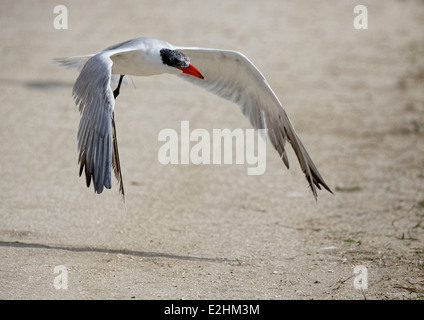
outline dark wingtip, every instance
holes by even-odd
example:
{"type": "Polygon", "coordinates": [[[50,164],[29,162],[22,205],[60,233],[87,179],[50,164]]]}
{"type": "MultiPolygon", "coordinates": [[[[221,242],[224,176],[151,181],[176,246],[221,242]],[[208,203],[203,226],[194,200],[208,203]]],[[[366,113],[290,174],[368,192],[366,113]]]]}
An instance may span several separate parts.
{"type": "Polygon", "coordinates": [[[324,181],[321,177],[320,181],[319,179],[318,182],[314,183],[319,187],[317,188],[321,189],[320,186],[320,185],[324,187],[327,191],[334,195],[334,193],[330,188],[324,181]]]}
{"type": "Polygon", "coordinates": [[[317,200],[318,196],[316,188],[317,188],[322,191],[321,186],[329,192],[334,195],[333,191],[330,188],[325,182],[319,173],[315,172],[315,170],[311,170],[311,173],[312,177],[305,173],[308,182],[314,197],[317,202],[317,200]]]}
{"type": "MultiPolygon", "coordinates": [[[[321,177],[318,181],[315,176],[313,180],[315,186],[320,190],[321,190],[321,186],[329,192],[334,195],[333,191],[332,191],[324,181],[321,177]]],[[[316,201],[317,199],[317,193],[315,189],[313,191],[315,198],[316,201]]]]}
{"type": "Polygon", "coordinates": [[[87,167],[85,167],[85,171],[86,181],[87,188],[89,188],[90,187],[92,174],[87,170],[87,167]]]}

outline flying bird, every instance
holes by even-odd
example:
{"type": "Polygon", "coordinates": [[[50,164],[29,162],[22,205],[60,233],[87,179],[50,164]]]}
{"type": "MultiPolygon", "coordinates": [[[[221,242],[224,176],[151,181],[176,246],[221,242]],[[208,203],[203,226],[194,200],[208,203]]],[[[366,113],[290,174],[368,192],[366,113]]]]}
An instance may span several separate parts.
{"type": "Polygon", "coordinates": [[[292,146],[315,199],[317,199],[317,190],[323,186],[327,191],[332,192],[321,176],[302,143],[280,102],[263,75],[245,55],[236,51],[205,48],[175,46],[162,40],[151,38],[136,38],[109,47],[94,54],[64,58],[53,60],[60,65],[81,71],[71,92],[81,114],[81,118],[78,131],[79,175],[85,170],[87,188],[93,182],[95,192],[101,194],[105,188],[111,189],[111,174],[112,168],[119,184],[119,190],[125,201],[125,195],[119,157],[114,114],[115,101],[120,92],[122,82],[128,81],[127,76],[147,76],[161,74],[173,74],[239,105],[241,111],[255,129],[266,129],[267,136],[288,169],[289,163],[285,148],[286,140],[292,146]],[[117,86],[113,91],[111,85],[117,82],[117,86]]]}

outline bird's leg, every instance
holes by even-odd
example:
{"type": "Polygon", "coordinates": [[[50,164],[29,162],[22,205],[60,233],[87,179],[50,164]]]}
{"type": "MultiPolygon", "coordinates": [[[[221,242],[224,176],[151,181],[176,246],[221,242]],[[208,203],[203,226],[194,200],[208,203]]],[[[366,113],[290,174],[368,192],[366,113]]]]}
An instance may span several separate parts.
{"type": "Polygon", "coordinates": [[[119,82],[117,87],[113,92],[115,100],[116,100],[116,99],[120,92],[120,88],[124,75],[120,75],[120,77],[119,82]]]}

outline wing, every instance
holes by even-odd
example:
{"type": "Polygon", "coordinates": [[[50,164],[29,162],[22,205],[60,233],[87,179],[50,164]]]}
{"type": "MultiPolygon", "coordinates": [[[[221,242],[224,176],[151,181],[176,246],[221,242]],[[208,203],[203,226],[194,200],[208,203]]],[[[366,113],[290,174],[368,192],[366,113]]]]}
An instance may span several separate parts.
{"type": "Polygon", "coordinates": [[[73,88],[73,95],[75,102],[79,109],[81,116],[78,133],[78,146],[80,169],[80,176],[85,167],[85,172],[87,187],[89,187],[92,179],[95,192],[102,193],[104,187],[110,189],[111,187],[111,168],[113,167],[120,186],[120,190],[123,197],[124,195],[122,177],[120,168],[116,137],[116,130],[114,122],[114,108],[115,100],[110,86],[111,78],[112,61],[107,53],[99,53],[90,58],[85,64],[73,88]]]}
{"type": "Polygon", "coordinates": [[[281,104],[262,74],[243,54],[234,51],[183,47],[176,47],[175,49],[182,52],[188,56],[192,64],[205,76],[206,80],[201,79],[184,74],[178,76],[191,82],[221,97],[236,103],[255,129],[267,129],[267,135],[288,169],[289,165],[285,147],[286,140],[290,143],[296,154],[302,169],[315,198],[317,198],[316,186],[319,190],[321,186],[333,193],[324,181],[303,145],[281,104]]]}

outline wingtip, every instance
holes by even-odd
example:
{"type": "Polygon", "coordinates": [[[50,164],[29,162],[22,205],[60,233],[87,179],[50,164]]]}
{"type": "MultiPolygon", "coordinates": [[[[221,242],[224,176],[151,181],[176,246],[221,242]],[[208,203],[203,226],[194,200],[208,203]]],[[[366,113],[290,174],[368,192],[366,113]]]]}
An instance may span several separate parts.
{"type": "Polygon", "coordinates": [[[312,176],[310,176],[306,175],[307,180],[310,188],[316,201],[318,200],[318,197],[317,188],[322,191],[321,186],[329,192],[334,195],[335,195],[333,191],[330,188],[325,182],[321,176],[319,175],[314,174],[314,171],[312,171],[312,176]]]}
{"type": "Polygon", "coordinates": [[[320,185],[324,187],[327,191],[334,195],[335,195],[334,193],[330,188],[324,181],[325,180],[323,180],[319,182],[320,185]]]}
{"type": "Polygon", "coordinates": [[[125,193],[122,180],[121,180],[117,183],[119,183],[119,192],[121,195],[121,199],[124,204],[126,204],[125,197],[125,193]]]}
{"type": "MultiPolygon", "coordinates": [[[[322,185],[327,191],[333,195],[335,195],[333,191],[328,187],[326,185],[322,185]]],[[[318,202],[318,194],[315,189],[314,191],[313,189],[313,194],[316,202],[317,200],[318,202]]],[[[317,188],[321,190],[320,186],[316,185],[319,187],[317,188]]]]}

